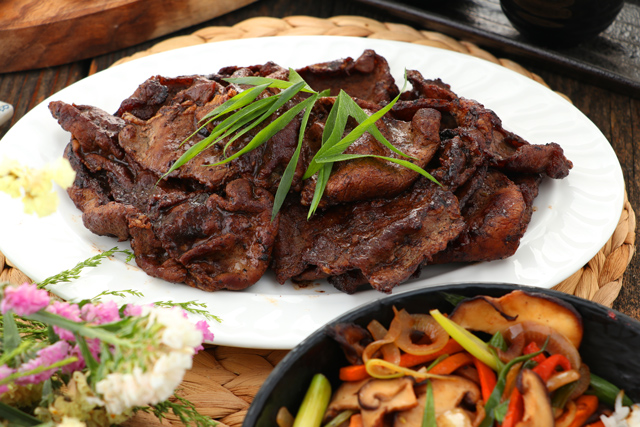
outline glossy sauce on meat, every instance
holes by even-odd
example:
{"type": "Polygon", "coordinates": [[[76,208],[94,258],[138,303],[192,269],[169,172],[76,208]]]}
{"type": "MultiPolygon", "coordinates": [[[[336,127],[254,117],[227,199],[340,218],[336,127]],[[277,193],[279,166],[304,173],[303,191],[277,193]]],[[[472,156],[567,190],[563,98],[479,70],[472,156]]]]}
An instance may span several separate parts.
{"type": "MultiPolygon", "coordinates": [[[[267,122],[248,132],[223,151],[226,140],[212,146],[163,179],[163,175],[186,150],[212,133],[215,123],[200,129],[201,118],[244,88],[226,82],[225,77],[255,76],[288,79],[289,70],[272,62],[249,66],[228,66],[209,76],[150,77],[112,115],[95,107],[52,102],[48,108],[63,128],[72,134],[64,153],[78,174],[68,194],[82,212],[84,225],[94,233],[131,241],[138,265],[149,275],[209,291],[245,289],[255,283],[271,267],[280,283],[327,280],[340,290],[351,294],[368,286],[385,293],[418,274],[421,268],[433,263],[490,261],[513,255],[533,213],[533,204],[541,179],[566,177],[572,165],[558,144],[532,145],[519,136],[505,130],[496,114],[476,101],[457,96],[442,80],[425,79],[419,71],[406,72],[412,86],[376,125],[390,143],[409,157],[404,158],[433,174],[439,185],[409,169],[379,158],[363,157],[335,163],[317,212],[307,219],[317,178],[302,179],[307,166],[322,144],[322,133],[335,98],[323,97],[315,104],[303,137],[301,152],[289,195],[277,216],[272,219],[273,198],[286,167],[297,146],[302,114],[258,148],[230,162],[212,165],[244,147],[267,122]]],[[[332,96],[343,90],[370,115],[400,94],[386,60],[369,49],[358,58],[347,58],[307,66],[296,71],[317,91],[329,89],[332,96]]],[[[366,132],[344,153],[399,157],[366,132]]],[[[273,115],[278,115],[303,98],[298,95],[273,115]]],[[[345,133],[358,126],[354,119],[349,119],[345,133]]]]}

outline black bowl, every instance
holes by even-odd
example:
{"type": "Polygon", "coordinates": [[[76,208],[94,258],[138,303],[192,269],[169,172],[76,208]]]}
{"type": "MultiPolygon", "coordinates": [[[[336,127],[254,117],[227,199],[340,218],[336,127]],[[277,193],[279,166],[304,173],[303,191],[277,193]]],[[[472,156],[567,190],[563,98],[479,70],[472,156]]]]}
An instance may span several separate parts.
{"type": "Polygon", "coordinates": [[[541,44],[556,47],[570,47],[593,38],[608,28],[616,18],[624,4],[624,0],[571,0],[567,1],[553,0],[500,0],[501,7],[506,16],[516,29],[524,36],[541,44]]]}
{"type": "MultiPolygon", "coordinates": [[[[355,322],[363,326],[375,318],[387,325],[393,317],[393,307],[406,308],[409,312],[422,313],[434,308],[447,313],[453,308],[444,298],[444,292],[469,297],[479,295],[498,297],[517,289],[553,296],[573,305],[583,317],[584,335],[580,350],[581,356],[592,372],[616,384],[635,402],[640,401],[640,359],[637,355],[640,350],[640,322],[621,313],[590,301],[547,289],[500,284],[464,284],[432,287],[388,296],[355,309],[328,323],[330,325],[341,322],[355,322]]],[[[339,383],[338,368],[347,364],[341,348],[325,334],[325,328],[321,328],[293,349],[273,370],[255,397],[244,420],[243,427],[274,427],[276,415],[280,407],[285,406],[295,415],[314,374],[324,373],[336,389],[339,383]]]]}

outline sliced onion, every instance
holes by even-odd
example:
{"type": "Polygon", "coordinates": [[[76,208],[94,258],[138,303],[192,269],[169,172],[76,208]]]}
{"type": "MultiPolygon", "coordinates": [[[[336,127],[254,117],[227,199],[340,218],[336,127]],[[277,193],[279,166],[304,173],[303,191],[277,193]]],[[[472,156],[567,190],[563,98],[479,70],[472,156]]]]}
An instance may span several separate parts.
{"type": "MultiPolygon", "coordinates": [[[[362,359],[364,363],[373,358],[379,350],[382,351],[383,346],[390,344],[394,347],[396,347],[395,341],[401,333],[403,328],[403,324],[397,320],[400,313],[407,312],[403,309],[396,313],[396,315],[390,325],[389,329],[385,334],[384,338],[376,340],[368,345],[364,350],[362,355],[362,359]]],[[[388,354],[391,359],[395,359],[387,361],[398,364],[400,353],[398,349],[397,354],[397,361],[395,355],[388,354]]],[[[393,349],[387,348],[384,352],[393,352],[393,349]]],[[[378,327],[374,325],[368,324],[374,328],[378,327]]]]}
{"type": "MultiPolygon", "coordinates": [[[[401,356],[399,348],[393,343],[389,343],[381,346],[380,351],[384,360],[396,364],[400,364],[400,356],[401,356]]],[[[367,328],[375,340],[380,340],[385,339],[388,332],[387,330],[381,323],[374,319],[368,324],[367,328]]]]}
{"type": "Polygon", "coordinates": [[[578,381],[581,377],[579,371],[572,369],[571,370],[563,371],[551,376],[547,382],[546,381],[546,386],[549,392],[552,392],[565,385],[571,383],[578,381]]]}
{"type": "Polygon", "coordinates": [[[505,381],[505,387],[502,395],[505,400],[509,398],[512,392],[515,387],[517,378],[520,372],[524,362],[520,362],[513,365],[507,373],[505,381]]]}
{"type": "MultiPolygon", "coordinates": [[[[522,355],[523,350],[525,346],[525,335],[520,333],[516,333],[514,338],[509,344],[509,348],[505,351],[500,349],[496,349],[497,354],[499,358],[502,362],[507,363],[516,357],[522,355]]],[[[514,325],[513,328],[516,329],[519,325],[514,325]]]]}
{"type": "Polygon", "coordinates": [[[589,388],[591,376],[590,375],[590,369],[587,365],[583,363],[579,368],[580,378],[577,383],[569,397],[570,400],[575,400],[579,396],[585,393],[588,388],[589,388]]]}
{"type": "Polygon", "coordinates": [[[550,327],[545,325],[530,321],[526,321],[510,327],[504,331],[505,338],[512,343],[515,339],[516,335],[524,334],[524,343],[535,342],[541,349],[548,337],[549,340],[546,351],[551,354],[561,354],[567,357],[573,369],[579,370],[581,363],[581,358],[576,348],[567,338],[550,327]]]}
{"type": "Polygon", "coordinates": [[[449,335],[431,315],[425,314],[410,314],[403,310],[398,312],[394,320],[402,324],[402,330],[395,342],[398,347],[407,353],[415,355],[426,355],[434,353],[440,350],[445,346],[449,339],[449,335]],[[429,343],[425,344],[418,344],[413,342],[412,337],[416,331],[425,335],[429,338],[429,343]]]}

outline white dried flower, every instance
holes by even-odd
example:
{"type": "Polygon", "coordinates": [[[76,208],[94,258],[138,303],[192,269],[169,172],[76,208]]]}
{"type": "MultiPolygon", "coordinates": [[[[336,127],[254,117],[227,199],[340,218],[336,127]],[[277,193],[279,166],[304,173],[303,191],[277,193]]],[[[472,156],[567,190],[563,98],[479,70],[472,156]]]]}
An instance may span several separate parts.
{"type": "Polygon", "coordinates": [[[185,317],[181,310],[146,306],[143,309],[142,315],[149,314],[149,319],[150,323],[158,323],[165,327],[161,334],[161,342],[165,345],[175,350],[192,349],[198,346],[203,340],[202,332],[194,327],[193,323],[185,317]]]}
{"type": "Polygon", "coordinates": [[[61,423],[57,424],[57,427],[86,427],[85,423],[77,419],[78,418],[64,416],[61,423]]]}
{"type": "Polygon", "coordinates": [[[149,316],[144,329],[150,331],[159,326],[157,342],[147,349],[148,353],[144,356],[145,364],[144,369],[133,362],[120,366],[116,371],[108,374],[96,384],[96,390],[101,396],[109,413],[117,415],[137,406],[153,405],[168,399],[179,385],[188,369],[192,367],[192,358],[195,352],[194,348],[202,343],[202,332],[191,322],[184,315],[181,310],[146,306],[142,310],[141,316],[149,316]]]}

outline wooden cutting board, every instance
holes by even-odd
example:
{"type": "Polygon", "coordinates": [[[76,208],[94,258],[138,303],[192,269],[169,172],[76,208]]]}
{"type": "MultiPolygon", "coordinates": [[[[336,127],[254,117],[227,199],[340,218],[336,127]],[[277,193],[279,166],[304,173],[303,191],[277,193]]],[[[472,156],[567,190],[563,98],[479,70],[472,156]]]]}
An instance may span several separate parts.
{"type": "Polygon", "coordinates": [[[44,0],[0,0],[0,73],[54,66],[103,54],[138,44],[206,21],[251,3],[256,0],[44,0]]]}

